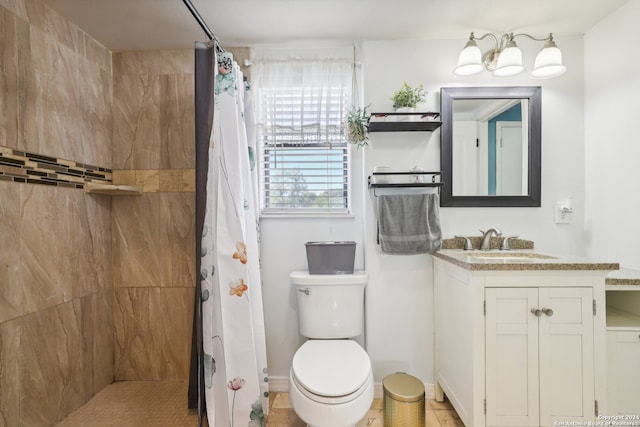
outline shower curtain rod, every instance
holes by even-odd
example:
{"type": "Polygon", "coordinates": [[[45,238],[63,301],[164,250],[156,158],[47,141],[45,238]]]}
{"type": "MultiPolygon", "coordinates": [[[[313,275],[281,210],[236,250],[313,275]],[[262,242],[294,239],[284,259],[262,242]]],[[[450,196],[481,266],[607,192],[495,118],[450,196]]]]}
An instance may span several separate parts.
{"type": "Polygon", "coordinates": [[[215,42],[218,49],[223,52],[227,52],[222,46],[220,42],[213,33],[197,10],[190,0],[183,0],[183,2],[189,10],[200,26],[210,40],[215,42]]]}

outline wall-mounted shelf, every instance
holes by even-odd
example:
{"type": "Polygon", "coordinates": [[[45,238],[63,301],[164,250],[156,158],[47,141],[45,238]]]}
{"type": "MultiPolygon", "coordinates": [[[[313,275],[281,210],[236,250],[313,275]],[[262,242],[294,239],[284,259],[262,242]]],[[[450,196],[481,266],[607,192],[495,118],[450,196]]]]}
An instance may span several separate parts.
{"type": "Polygon", "coordinates": [[[404,172],[373,172],[371,176],[368,177],[368,187],[374,189],[374,196],[377,195],[375,189],[380,188],[434,188],[438,191],[443,184],[440,180],[441,175],[441,171],[433,172],[406,171],[404,172]],[[390,182],[389,179],[393,179],[392,176],[407,178],[397,182],[390,182]],[[431,177],[430,182],[424,179],[426,175],[431,177]]]}
{"type": "Polygon", "coordinates": [[[437,120],[441,113],[433,112],[388,113],[371,113],[369,118],[368,129],[369,132],[392,132],[415,131],[433,131],[437,129],[441,126],[442,122],[437,120]]]}
{"type": "Polygon", "coordinates": [[[105,195],[118,196],[141,195],[143,192],[142,187],[138,186],[122,185],[104,184],[92,182],[87,182],[84,186],[84,192],[92,194],[101,194],[105,195]]]}

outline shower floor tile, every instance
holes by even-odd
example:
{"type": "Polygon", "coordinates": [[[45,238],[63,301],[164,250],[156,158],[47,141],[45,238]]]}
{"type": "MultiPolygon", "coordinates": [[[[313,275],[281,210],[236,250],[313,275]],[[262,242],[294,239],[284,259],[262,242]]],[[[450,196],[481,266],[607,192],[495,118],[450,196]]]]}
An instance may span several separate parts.
{"type": "Polygon", "coordinates": [[[175,427],[196,427],[198,418],[196,414],[190,413],[187,407],[187,383],[175,381],[124,381],[113,383],[98,393],[87,403],[75,411],[55,427],[138,427],[142,426],[175,427]]]}

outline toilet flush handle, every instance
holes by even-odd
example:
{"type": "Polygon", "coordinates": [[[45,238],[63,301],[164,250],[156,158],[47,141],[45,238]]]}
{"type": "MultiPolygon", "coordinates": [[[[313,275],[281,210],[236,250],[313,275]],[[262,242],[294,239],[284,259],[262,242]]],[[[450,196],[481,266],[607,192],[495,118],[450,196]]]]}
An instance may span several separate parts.
{"type": "Polygon", "coordinates": [[[311,292],[310,288],[306,288],[302,289],[298,289],[298,291],[303,293],[307,295],[310,295],[311,292]]]}

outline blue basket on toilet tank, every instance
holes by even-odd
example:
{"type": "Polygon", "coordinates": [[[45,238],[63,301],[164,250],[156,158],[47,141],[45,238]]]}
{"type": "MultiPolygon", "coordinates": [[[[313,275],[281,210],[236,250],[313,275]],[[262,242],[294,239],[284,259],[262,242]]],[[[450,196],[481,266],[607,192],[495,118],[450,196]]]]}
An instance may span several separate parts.
{"type": "Polygon", "coordinates": [[[356,242],[352,241],[316,241],[305,243],[306,248],[308,268],[310,274],[353,274],[354,270],[355,250],[356,242]]]}

